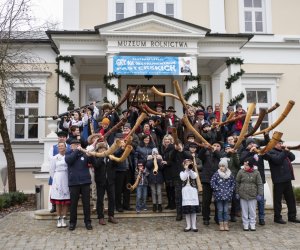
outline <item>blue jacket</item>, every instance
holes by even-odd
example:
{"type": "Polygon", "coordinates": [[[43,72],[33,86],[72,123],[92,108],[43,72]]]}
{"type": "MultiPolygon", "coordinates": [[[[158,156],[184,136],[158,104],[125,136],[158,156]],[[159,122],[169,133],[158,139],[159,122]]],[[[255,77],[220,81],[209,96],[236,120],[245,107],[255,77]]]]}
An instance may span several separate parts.
{"type": "Polygon", "coordinates": [[[90,161],[88,157],[84,154],[78,150],[76,148],[76,150],[69,152],[66,153],[65,160],[68,165],[68,174],[69,186],[80,185],[87,184],[91,184],[91,176],[89,171],[88,164],[90,161]]]}
{"type": "Polygon", "coordinates": [[[227,179],[221,178],[217,170],[212,177],[211,180],[211,188],[212,186],[215,201],[230,201],[232,198],[233,192],[235,189],[235,181],[233,176],[231,174],[230,177],[227,179]]]}

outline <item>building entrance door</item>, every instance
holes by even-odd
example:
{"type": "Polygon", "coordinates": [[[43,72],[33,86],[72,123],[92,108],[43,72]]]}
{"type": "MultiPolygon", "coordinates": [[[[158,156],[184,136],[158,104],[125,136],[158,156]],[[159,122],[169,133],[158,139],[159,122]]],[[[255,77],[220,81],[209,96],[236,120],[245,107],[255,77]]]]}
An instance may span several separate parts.
{"type": "MultiPolygon", "coordinates": [[[[155,106],[158,104],[164,105],[162,106],[165,107],[165,97],[160,96],[155,94],[151,91],[151,87],[154,85],[141,85],[140,89],[139,90],[138,95],[136,99],[137,101],[134,102],[133,105],[137,105],[142,103],[146,103],[150,108],[155,109],[155,106]]],[[[129,100],[127,103],[127,108],[132,100],[135,92],[135,89],[137,85],[129,85],[128,84],[127,89],[130,87],[134,90],[132,90],[130,95],[129,100]]],[[[156,88],[161,92],[165,92],[165,85],[155,85],[155,89],[156,88]]]]}

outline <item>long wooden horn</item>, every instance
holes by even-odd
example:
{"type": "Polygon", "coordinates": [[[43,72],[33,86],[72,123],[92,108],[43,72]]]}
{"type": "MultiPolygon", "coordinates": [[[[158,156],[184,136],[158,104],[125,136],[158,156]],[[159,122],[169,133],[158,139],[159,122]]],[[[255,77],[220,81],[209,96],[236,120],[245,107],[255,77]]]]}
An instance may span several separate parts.
{"type": "Polygon", "coordinates": [[[269,132],[270,131],[277,127],[287,116],[293,107],[295,103],[293,100],[290,100],[287,105],[285,109],[278,119],[271,125],[265,129],[255,133],[254,135],[253,133],[253,136],[269,132]]]}
{"type": "MultiPolygon", "coordinates": [[[[242,119],[246,117],[246,114],[242,114],[242,115],[237,116],[230,119],[227,119],[226,121],[219,123],[217,123],[217,122],[213,124],[213,128],[214,127],[217,125],[220,127],[236,121],[240,119],[242,119]]],[[[230,114],[229,117],[230,115],[233,114],[232,117],[233,115],[234,117],[234,113],[233,113],[230,114]]]]}
{"type": "Polygon", "coordinates": [[[123,126],[124,126],[127,121],[127,118],[123,117],[119,122],[104,134],[104,138],[106,138],[110,135],[118,130],[123,126]]]}
{"type": "Polygon", "coordinates": [[[134,184],[132,185],[129,183],[126,185],[127,189],[130,189],[128,190],[133,191],[138,185],[141,178],[140,173],[139,173],[136,180],[134,184]]]}
{"type": "Polygon", "coordinates": [[[109,149],[103,152],[93,152],[95,151],[89,152],[84,149],[82,149],[83,152],[88,153],[93,156],[98,157],[107,157],[109,155],[114,153],[121,145],[121,141],[118,139],[115,140],[115,141],[109,149]]]}
{"type": "Polygon", "coordinates": [[[269,142],[264,148],[260,150],[256,150],[255,152],[261,155],[266,154],[268,152],[272,149],[273,149],[276,144],[280,141],[283,134],[283,133],[276,131],[275,131],[273,135],[271,140],[269,142]]]}
{"type": "Polygon", "coordinates": [[[261,124],[265,116],[268,113],[267,109],[261,109],[259,115],[259,116],[256,123],[255,124],[255,125],[252,130],[253,131],[251,131],[245,135],[245,139],[246,138],[252,135],[257,131],[261,124]]]}
{"type": "Polygon", "coordinates": [[[148,113],[156,115],[163,115],[163,113],[159,112],[156,111],[150,108],[147,104],[144,104],[142,105],[143,107],[148,113]]]}
{"type": "Polygon", "coordinates": [[[255,103],[250,103],[252,104],[249,104],[246,117],[243,125],[242,129],[238,138],[238,140],[234,146],[235,151],[237,149],[238,149],[245,137],[246,132],[247,133],[250,120],[253,113],[255,109],[255,103]]]}
{"type": "Polygon", "coordinates": [[[224,96],[223,92],[220,92],[220,120],[218,121],[222,122],[223,112],[223,106],[224,100],[224,96]]]}
{"type": "Polygon", "coordinates": [[[157,175],[158,173],[158,168],[157,157],[155,154],[153,157],[154,170],[153,168],[153,175],[157,175]]]}
{"type": "Polygon", "coordinates": [[[201,135],[191,124],[189,121],[188,117],[185,114],[182,119],[182,120],[185,125],[201,142],[207,145],[211,148],[212,148],[212,145],[207,142],[201,135]]]}
{"type": "Polygon", "coordinates": [[[272,107],[267,110],[267,113],[271,113],[272,112],[280,106],[280,105],[277,101],[272,107]]]}
{"type": "Polygon", "coordinates": [[[179,99],[184,107],[185,111],[188,111],[188,108],[186,100],[185,100],[181,90],[179,84],[177,80],[174,80],[173,83],[174,86],[178,95],[179,99]]]}
{"type": "Polygon", "coordinates": [[[142,112],[138,118],[134,126],[128,134],[125,139],[126,140],[130,137],[128,136],[132,136],[132,135],[135,131],[140,125],[143,121],[146,117],[147,119],[147,114],[143,112],[142,112]]]}
{"type": "Polygon", "coordinates": [[[158,90],[153,86],[151,89],[152,92],[157,95],[165,97],[170,97],[174,98],[178,100],[180,100],[179,97],[173,94],[169,93],[165,93],[161,92],[158,90]]]}
{"type": "Polygon", "coordinates": [[[108,155],[108,156],[110,159],[111,160],[118,162],[122,162],[126,160],[126,159],[129,155],[133,148],[131,145],[127,145],[125,148],[125,149],[121,157],[119,157],[119,158],[111,154],[112,155],[108,155]]]}

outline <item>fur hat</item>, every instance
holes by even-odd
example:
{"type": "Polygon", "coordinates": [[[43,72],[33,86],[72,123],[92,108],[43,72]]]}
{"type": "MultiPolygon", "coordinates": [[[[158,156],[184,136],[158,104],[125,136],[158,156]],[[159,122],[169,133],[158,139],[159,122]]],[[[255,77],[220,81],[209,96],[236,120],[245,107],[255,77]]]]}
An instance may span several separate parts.
{"type": "Polygon", "coordinates": [[[223,158],[221,158],[219,164],[219,166],[225,166],[226,170],[228,167],[228,165],[229,159],[225,157],[223,158]]]}
{"type": "Polygon", "coordinates": [[[100,142],[96,144],[96,151],[101,148],[103,148],[107,149],[108,147],[106,142],[100,142]]]}
{"type": "Polygon", "coordinates": [[[110,111],[113,107],[111,103],[103,103],[101,109],[102,107],[102,110],[110,109],[110,111]]]}

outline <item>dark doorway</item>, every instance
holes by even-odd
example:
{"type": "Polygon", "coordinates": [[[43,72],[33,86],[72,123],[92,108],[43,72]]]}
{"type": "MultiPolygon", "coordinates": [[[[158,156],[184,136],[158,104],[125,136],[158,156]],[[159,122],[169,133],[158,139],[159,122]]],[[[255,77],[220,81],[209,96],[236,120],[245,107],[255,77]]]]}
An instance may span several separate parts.
{"type": "MultiPolygon", "coordinates": [[[[165,93],[165,85],[141,85],[138,95],[137,100],[137,102],[134,102],[133,105],[137,105],[142,103],[146,103],[150,108],[155,109],[155,106],[158,104],[164,105],[162,106],[165,107],[165,97],[160,96],[155,94],[151,91],[151,87],[153,86],[161,92],[165,93]]],[[[135,89],[137,85],[128,85],[127,88],[131,87],[134,90],[132,90],[129,98],[129,102],[127,102],[127,109],[129,104],[133,98],[135,90],[135,89]]]]}

